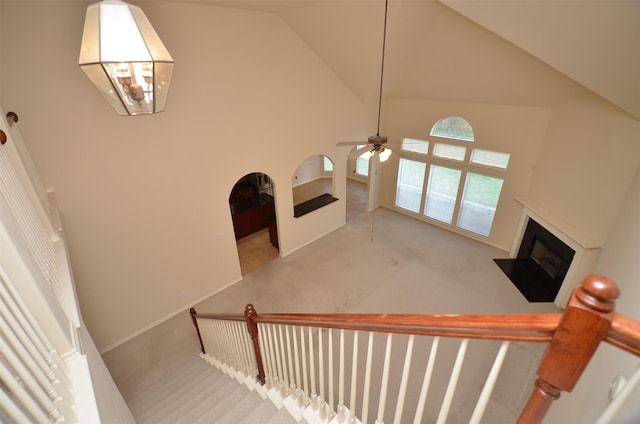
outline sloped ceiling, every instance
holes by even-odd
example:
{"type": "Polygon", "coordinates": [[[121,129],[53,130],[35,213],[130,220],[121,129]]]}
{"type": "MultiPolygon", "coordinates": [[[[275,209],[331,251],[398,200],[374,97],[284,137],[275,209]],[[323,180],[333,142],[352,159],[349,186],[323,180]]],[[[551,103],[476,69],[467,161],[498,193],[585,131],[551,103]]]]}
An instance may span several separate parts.
{"type": "MultiPolygon", "coordinates": [[[[384,97],[424,98],[461,101],[545,106],[552,105],[579,85],[592,91],[633,116],[640,119],[640,1],[620,1],[454,0],[390,0],[389,4],[384,86],[384,97]],[[576,87],[566,82],[572,79],[576,87]]],[[[380,79],[384,1],[366,0],[170,0],[224,7],[231,7],[278,14],[336,73],[351,90],[364,100],[377,100],[380,79]]]]}

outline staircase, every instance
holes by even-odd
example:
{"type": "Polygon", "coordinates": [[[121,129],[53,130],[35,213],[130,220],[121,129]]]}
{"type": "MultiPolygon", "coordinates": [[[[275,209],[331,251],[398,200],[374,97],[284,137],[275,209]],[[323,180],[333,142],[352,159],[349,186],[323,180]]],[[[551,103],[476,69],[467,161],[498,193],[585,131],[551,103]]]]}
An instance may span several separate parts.
{"type": "Polygon", "coordinates": [[[284,408],[279,410],[270,401],[262,399],[258,394],[207,363],[194,354],[193,358],[181,366],[166,372],[162,377],[162,381],[150,383],[140,389],[134,397],[128,399],[128,403],[137,423],[170,424],[184,423],[189,424],[203,423],[232,424],[292,424],[296,422],[284,408]]]}

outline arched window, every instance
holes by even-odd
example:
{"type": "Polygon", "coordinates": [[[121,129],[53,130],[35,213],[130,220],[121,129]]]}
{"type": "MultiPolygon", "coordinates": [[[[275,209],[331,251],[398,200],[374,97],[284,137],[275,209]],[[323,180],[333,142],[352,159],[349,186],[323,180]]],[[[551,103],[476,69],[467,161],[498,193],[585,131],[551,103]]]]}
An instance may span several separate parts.
{"type": "Polygon", "coordinates": [[[475,139],[473,129],[468,121],[461,117],[457,116],[451,116],[441,119],[434,125],[430,133],[431,136],[444,137],[453,139],[473,142],[475,139]]]}
{"type": "Polygon", "coordinates": [[[402,143],[399,162],[395,206],[410,211],[445,225],[489,237],[510,157],[509,153],[490,151],[469,146],[468,142],[475,142],[475,137],[472,127],[466,119],[458,116],[448,116],[437,121],[429,135],[440,140],[421,140],[405,138],[402,143]]]}

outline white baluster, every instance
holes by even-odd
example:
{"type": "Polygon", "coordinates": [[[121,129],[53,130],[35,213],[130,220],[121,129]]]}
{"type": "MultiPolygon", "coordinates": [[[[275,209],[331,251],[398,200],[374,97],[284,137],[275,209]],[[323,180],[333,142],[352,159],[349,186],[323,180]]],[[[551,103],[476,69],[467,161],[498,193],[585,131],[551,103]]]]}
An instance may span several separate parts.
{"type": "Polygon", "coordinates": [[[257,324],[258,328],[258,334],[259,344],[261,348],[264,372],[265,372],[265,386],[270,389],[271,386],[271,378],[270,357],[268,345],[268,342],[266,338],[266,330],[263,324],[257,324]]]}
{"type": "Polygon", "coordinates": [[[419,424],[421,423],[429,387],[437,353],[440,339],[439,337],[435,337],[433,341],[425,372],[418,403],[416,409],[415,417],[413,423],[414,424],[419,424]]]}
{"type": "Polygon", "coordinates": [[[468,339],[463,339],[460,345],[454,366],[450,378],[449,382],[436,424],[444,424],[446,421],[457,384],[460,373],[464,360],[468,343],[468,339]]]}
{"type": "Polygon", "coordinates": [[[294,374],[292,353],[290,333],[289,326],[284,326],[284,330],[286,335],[287,355],[288,365],[289,386],[291,391],[291,395],[295,398],[295,388],[296,386],[294,380],[294,374]]]}
{"type": "Polygon", "coordinates": [[[316,392],[316,383],[315,360],[314,349],[312,328],[310,326],[308,329],[309,351],[310,375],[310,379],[311,389],[310,393],[311,405],[314,411],[317,411],[319,407],[318,398],[319,400],[318,392],[316,392]]]}
{"type": "Polygon", "coordinates": [[[413,349],[414,335],[410,335],[407,345],[407,347],[400,386],[397,403],[396,404],[396,410],[394,420],[394,424],[400,424],[401,422],[404,405],[405,400],[410,368],[413,349]]]}
{"type": "Polygon", "coordinates": [[[388,333],[387,338],[383,370],[383,374],[381,384],[380,398],[377,417],[376,424],[383,424],[384,416],[384,412],[385,408],[388,385],[390,362],[391,357],[392,341],[392,333],[388,333]]]}
{"type": "Polygon", "coordinates": [[[281,363],[279,358],[280,354],[279,353],[276,335],[275,324],[271,324],[270,326],[272,341],[271,350],[272,348],[274,363],[274,369],[276,373],[277,377],[277,387],[279,391],[282,380],[282,372],[281,363]]]}
{"type": "MultiPolygon", "coordinates": [[[[32,397],[27,393],[23,387],[14,377],[1,360],[0,362],[0,381],[2,381],[8,391],[12,393],[14,397],[37,422],[48,423],[51,421],[49,416],[45,413],[32,397]]],[[[59,417],[55,408],[52,403],[51,403],[47,409],[47,413],[52,413],[51,417],[55,422],[59,417]]]]}
{"type": "Polygon", "coordinates": [[[226,371],[228,375],[231,375],[232,369],[233,360],[233,356],[231,352],[231,341],[230,341],[228,324],[225,320],[221,320],[222,332],[222,336],[221,340],[224,344],[224,355],[223,359],[226,366],[226,371]]]}
{"type": "Polygon", "coordinates": [[[282,369],[282,374],[281,395],[284,399],[288,395],[289,391],[289,383],[290,379],[287,373],[287,369],[286,356],[284,344],[284,340],[282,332],[282,325],[278,325],[279,347],[280,357],[282,369]]]}
{"type": "Polygon", "coordinates": [[[235,335],[234,322],[230,321],[224,320],[226,331],[226,335],[228,346],[229,362],[233,369],[233,374],[230,376],[234,377],[238,371],[240,366],[239,353],[237,347],[235,335]]]}
{"type": "Polygon", "coordinates": [[[506,356],[509,346],[509,341],[503,341],[495,359],[482,391],[475,408],[469,423],[472,424],[479,424],[485,411],[502,366],[504,359],[506,356]]]}
{"type": "Polygon", "coordinates": [[[345,370],[344,342],[344,329],[340,329],[339,354],[339,376],[338,389],[339,393],[337,410],[338,416],[338,422],[345,423],[347,418],[346,413],[344,402],[345,370]]]}
{"type": "Polygon", "coordinates": [[[307,358],[306,343],[305,336],[304,327],[300,326],[300,334],[302,353],[301,351],[302,360],[302,364],[303,386],[305,395],[308,399],[309,394],[310,396],[307,363],[307,358]]]}
{"type": "Polygon", "coordinates": [[[274,374],[273,383],[273,387],[269,390],[267,394],[274,404],[278,409],[282,408],[282,400],[285,396],[283,394],[283,388],[285,384],[282,378],[282,371],[280,357],[280,353],[277,341],[275,324],[267,324],[269,329],[268,334],[270,342],[269,343],[269,348],[271,352],[272,364],[272,369],[274,374]]]}
{"type": "MultiPolygon", "coordinates": [[[[54,405],[55,398],[57,394],[55,390],[41,372],[37,381],[24,364],[24,360],[29,359],[24,357],[18,357],[6,342],[4,337],[0,339],[0,352],[3,358],[6,362],[13,370],[16,375],[16,379],[21,381],[28,389],[34,399],[45,409],[51,414],[53,410],[58,416],[60,413],[54,405]],[[43,381],[48,385],[44,388],[40,385],[43,381]],[[54,398],[51,397],[53,394],[54,398]]],[[[11,337],[10,343],[16,348],[13,344],[15,340],[11,337]]],[[[7,336],[3,328],[3,336],[7,336]]]]}
{"type": "Polygon", "coordinates": [[[257,363],[253,346],[252,345],[252,341],[249,334],[248,330],[244,326],[243,328],[242,335],[244,344],[244,348],[248,361],[247,365],[250,375],[255,376],[257,375],[257,363]]]}
{"type": "Polygon", "coordinates": [[[350,416],[349,418],[350,422],[355,422],[356,397],[357,389],[357,375],[358,353],[358,337],[359,331],[354,331],[353,340],[352,362],[351,369],[352,370],[351,377],[350,409],[350,416]]]}
{"type": "Polygon", "coordinates": [[[365,377],[363,391],[363,400],[362,413],[361,415],[362,419],[362,423],[366,424],[368,421],[369,397],[370,396],[371,380],[372,357],[373,355],[373,343],[374,333],[369,331],[366,363],[365,368],[365,377]]]}
{"type": "Polygon", "coordinates": [[[326,399],[325,398],[324,373],[324,357],[323,346],[322,329],[318,328],[319,363],[319,395],[322,400],[326,399]]]}
{"type": "Polygon", "coordinates": [[[328,397],[328,403],[331,411],[335,410],[334,409],[334,366],[333,359],[334,355],[333,344],[333,329],[329,328],[328,335],[328,384],[329,388],[328,397]]]}
{"type": "Polygon", "coordinates": [[[15,348],[20,350],[19,355],[25,359],[25,363],[33,374],[38,378],[42,378],[41,385],[48,393],[55,392],[52,385],[59,382],[50,366],[44,359],[31,340],[24,331],[8,308],[4,301],[0,301],[0,314],[3,318],[2,325],[5,331],[10,331],[14,341],[9,342],[13,345],[19,342],[19,347],[15,348]]]}
{"type": "Polygon", "coordinates": [[[32,420],[25,415],[21,410],[7,394],[2,390],[0,390],[0,410],[4,412],[8,415],[12,422],[19,424],[32,424],[32,420]]]}
{"type": "MultiPolygon", "coordinates": [[[[305,393],[302,386],[301,377],[300,363],[298,341],[298,335],[296,331],[295,332],[296,327],[292,327],[293,344],[294,354],[295,376],[295,382],[297,390],[297,397],[298,407],[303,408],[306,404],[305,393]]],[[[304,347],[304,338],[301,343],[304,347]]],[[[303,363],[304,361],[304,354],[303,356],[303,363]]],[[[303,334],[303,332],[300,333],[303,334]]]]}
{"type": "Polygon", "coordinates": [[[69,371],[65,363],[54,348],[37,321],[18,293],[13,285],[9,283],[9,278],[0,266],[0,292],[5,299],[15,317],[19,318],[21,325],[28,333],[38,348],[41,352],[44,359],[53,368],[58,368],[57,377],[60,378],[65,386],[70,387],[71,383],[68,377],[69,371]]]}

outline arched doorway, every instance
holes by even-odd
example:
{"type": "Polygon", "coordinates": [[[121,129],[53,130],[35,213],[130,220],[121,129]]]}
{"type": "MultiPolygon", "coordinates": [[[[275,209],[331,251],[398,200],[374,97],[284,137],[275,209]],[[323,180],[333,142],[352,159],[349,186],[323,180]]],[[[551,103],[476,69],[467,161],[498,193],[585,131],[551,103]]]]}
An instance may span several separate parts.
{"type": "Polygon", "coordinates": [[[239,179],[232,189],[229,198],[230,210],[232,217],[242,275],[245,275],[273,260],[279,256],[278,234],[273,182],[267,174],[255,172],[246,175],[239,179]]]}

